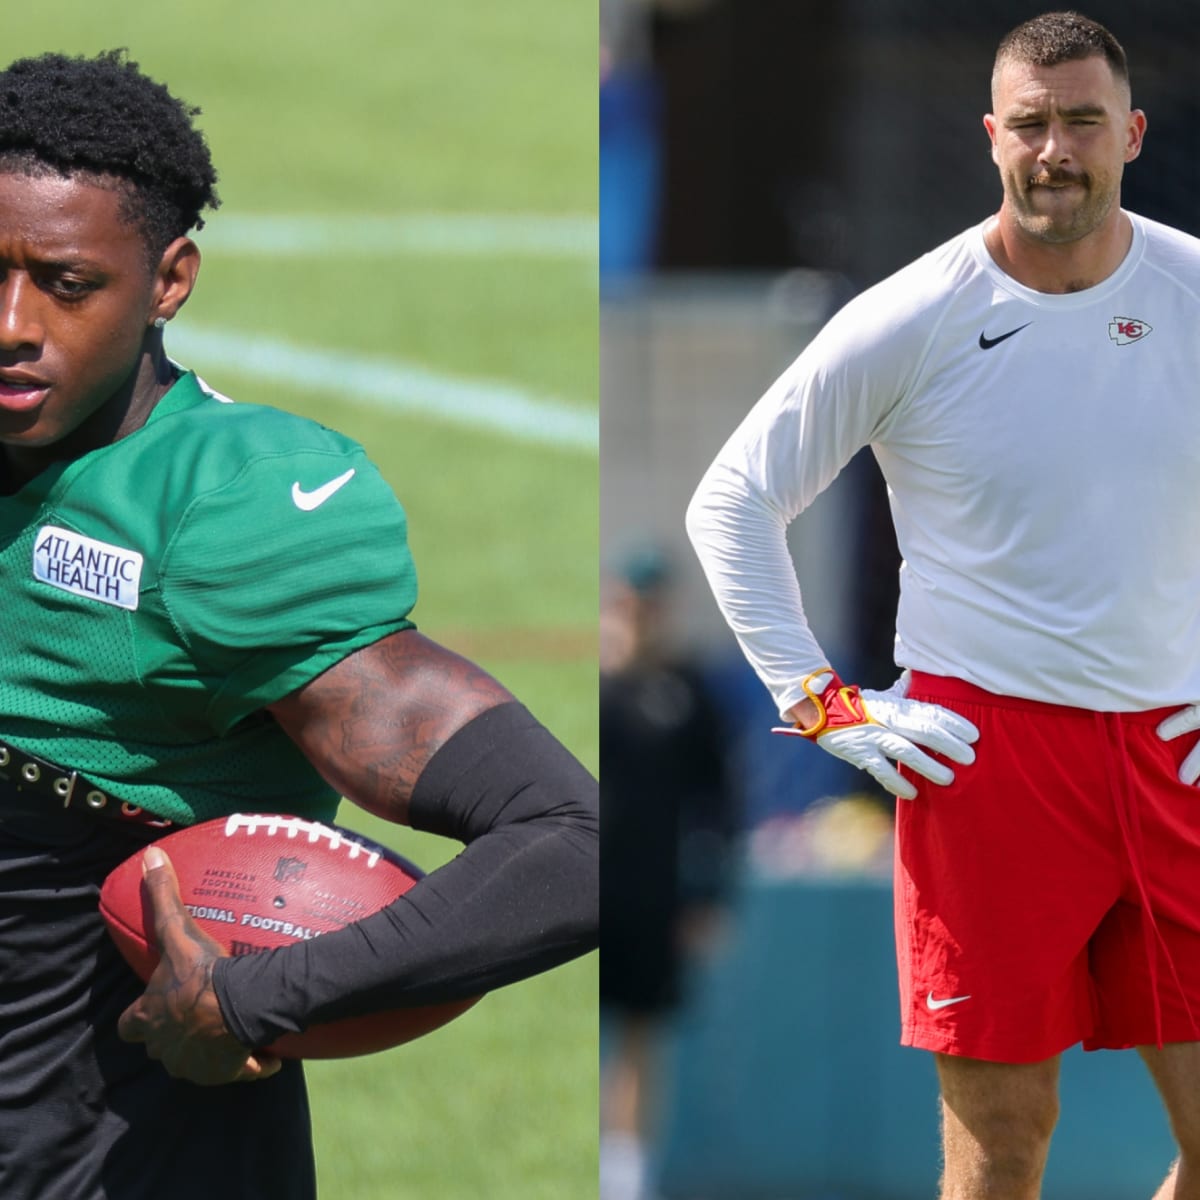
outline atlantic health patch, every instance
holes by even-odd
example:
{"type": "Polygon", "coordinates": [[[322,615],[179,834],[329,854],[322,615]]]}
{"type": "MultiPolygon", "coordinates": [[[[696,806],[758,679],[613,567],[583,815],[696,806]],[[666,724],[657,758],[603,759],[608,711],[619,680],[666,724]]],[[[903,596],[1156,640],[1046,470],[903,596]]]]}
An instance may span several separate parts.
{"type": "Polygon", "coordinates": [[[131,610],[138,609],[140,579],[144,556],[137,551],[109,544],[60,527],[47,525],[39,529],[34,542],[33,573],[35,578],[51,586],[85,598],[131,610]]]}

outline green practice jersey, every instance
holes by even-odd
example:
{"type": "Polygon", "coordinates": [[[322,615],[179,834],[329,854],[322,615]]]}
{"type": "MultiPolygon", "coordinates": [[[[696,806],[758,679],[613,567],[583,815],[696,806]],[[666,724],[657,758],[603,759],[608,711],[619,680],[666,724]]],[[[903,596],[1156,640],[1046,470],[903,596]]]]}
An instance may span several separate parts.
{"type": "Polygon", "coordinates": [[[313,422],[265,407],[230,403],[189,373],[181,376],[139,430],[120,441],[45,471],[15,495],[0,498],[0,736],[106,786],[113,795],[176,822],[189,823],[241,810],[276,810],[329,819],[337,797],[264,710],[355,650],[410,625],[417,584],[400,504],[358,444],[313,422]]]}

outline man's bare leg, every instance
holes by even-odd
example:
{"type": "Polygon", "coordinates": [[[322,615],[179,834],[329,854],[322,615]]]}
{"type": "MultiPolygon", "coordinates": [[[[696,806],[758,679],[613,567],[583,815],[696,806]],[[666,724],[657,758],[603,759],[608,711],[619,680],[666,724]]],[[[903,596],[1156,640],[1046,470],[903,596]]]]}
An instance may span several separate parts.
{"type": "Polygon", "coordinates": [[[938,1054],[936,1058],[942,1093],[944,1166],[941,1200],[1038,1200],[1041,1182],[1058,1111],[1058,1057],[1034,1064],[1002,1064],[938,1054]]]}
{"type": "Polygon", "coordinates": [[[1200,1043],[1176,1043],[1162,1047],[1138,1047],[1140,1052],[1162,1097],[1174,1135],[1180,1147],[1180,1156],[1155,1196],[1155,1200],[1200,1200],[1200,1043]]]}

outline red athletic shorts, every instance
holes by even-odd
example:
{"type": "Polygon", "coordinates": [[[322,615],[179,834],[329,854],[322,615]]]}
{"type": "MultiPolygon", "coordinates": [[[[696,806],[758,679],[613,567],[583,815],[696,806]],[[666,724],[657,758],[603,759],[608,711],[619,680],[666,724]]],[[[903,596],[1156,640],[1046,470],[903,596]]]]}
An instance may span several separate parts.
{"type": "Polygon", "coordinates": [[[1155,726],[1180,706],[1138,713],[1106,713],[998,696],[962,681],[914,673],[909,697],[943,704],[971,720],[981,730],[973,766],[954,766],[955,782],[940,787],[906,771],[919,790],[915,801],[898,800],[895,914],[902,1014],[902,1043],[951,1054],[1002,1062],[1038,1062],[1082,1041],[1086,1050],[1200,1040],[1200,789],[1180,783],[1176,772],[1196,737],[1159,740],[1155,726]]]}

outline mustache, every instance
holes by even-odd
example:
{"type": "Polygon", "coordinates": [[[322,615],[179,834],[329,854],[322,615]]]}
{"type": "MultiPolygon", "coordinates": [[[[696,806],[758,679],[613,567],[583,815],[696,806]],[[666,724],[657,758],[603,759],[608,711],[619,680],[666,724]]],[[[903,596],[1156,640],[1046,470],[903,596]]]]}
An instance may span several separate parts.
{"type": "Polygon", "coordinates": [[[1068,184],[1076,184],[1088,186],[1089,178],[1086,173],[1075,173],[1064,171],[1045,171],[1028,178],[1026,186],[1060,186],[1068,184]]]}

